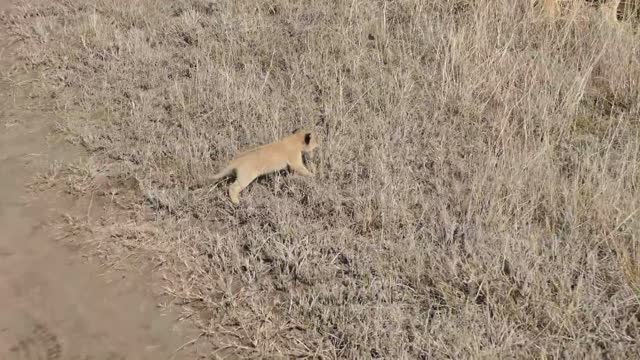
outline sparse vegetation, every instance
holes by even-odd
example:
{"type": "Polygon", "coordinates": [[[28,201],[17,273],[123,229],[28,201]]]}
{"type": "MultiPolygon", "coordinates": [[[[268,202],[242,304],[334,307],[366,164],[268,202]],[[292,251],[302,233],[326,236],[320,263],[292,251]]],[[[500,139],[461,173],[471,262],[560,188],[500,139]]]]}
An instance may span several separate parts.
{"type": "Polygon", "coordinates": [[[3,18],[21,40],[24,64],[42,75],[41,97],[52,98],[63,121],[58,129],[92,153],[86,166],[58,172],[77,194],[100,193],[113,216],[92,223],[91,246],[110,261],[132,253],[150,255],[166,278],[166,292],[178,299],[221,354],[234,353],[242,357],[403,358],[632,358],[640,356],[640,37],[629,27],[612,27],[594,15],[580,21],[543,22],[525,1],[287,1],[39,0],[19,7],[3,18]],[[240,148],[274,140],[298,127],[315,125],[323,137],[314,160],[318,175],[313,179],[274,175],[252,184],[244,192],[241,206],[231,207],[224,186],[198,187],[240,148]]]}

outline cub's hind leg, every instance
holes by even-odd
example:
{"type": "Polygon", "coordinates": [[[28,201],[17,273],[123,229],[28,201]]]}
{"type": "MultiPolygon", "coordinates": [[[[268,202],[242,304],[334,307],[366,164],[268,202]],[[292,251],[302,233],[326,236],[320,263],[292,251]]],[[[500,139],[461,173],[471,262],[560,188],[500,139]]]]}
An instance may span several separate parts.
{"type": "Polygon", "coordinates": [[[238,168],[237,173],[236,180],[230,185],[229,190],[229,195],[231,202],[235,204],[239,204],[239,200],[240,192],[245,188],[255,179],[254,175],[238,168]]]}

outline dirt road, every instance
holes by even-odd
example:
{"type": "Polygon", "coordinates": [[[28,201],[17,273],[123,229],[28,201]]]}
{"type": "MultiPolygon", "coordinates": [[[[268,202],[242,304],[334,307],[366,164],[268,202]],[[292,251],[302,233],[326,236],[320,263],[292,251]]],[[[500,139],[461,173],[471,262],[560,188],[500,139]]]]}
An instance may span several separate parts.
{"type": "MultiPolygon", "coordinates": [[[[85,262],[72,250],[55,241],[47,221],[55,214],[75,206],[72,199],[51,193],[33,195],[25,186],[37,171],[42,171],[55,159],[70,160],[78,156],[79,152],[60,142],[51,141],[48,137],[53,121],[46,114],[24,110],[28,100],[12,91],[6,78],[0,75],[0,359],[168,359],[175,355],[176,359],[196,359],[195,346],[189,346],[175,354],[175,350],[198,335],[185,329],[176,329],[176,314],[162,314],[149,290],[144,276],[134,274],[100,275],[104,272],[96,265],[85,262]]],[[[3,75],[11,62],[8,38],[0,27],[0,69],[3,75]]],[[[0,0],[0,12],[7,5],[7,1],[0,0]]]]}

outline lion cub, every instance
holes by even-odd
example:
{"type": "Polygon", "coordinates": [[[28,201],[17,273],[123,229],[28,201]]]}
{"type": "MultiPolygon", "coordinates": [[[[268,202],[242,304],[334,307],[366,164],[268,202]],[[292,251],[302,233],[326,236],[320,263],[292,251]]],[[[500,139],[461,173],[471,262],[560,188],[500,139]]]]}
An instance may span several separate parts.
{"type": "Polygon", "coordinates": [[[230,185],[228,192],[232,203],[238,204],[240,192],[252,182],[255,178],[268,173],[284,170],[288,167],[295,172],[305,176],[315,176],[304,166],[303,159],[303,153],[312,152],[318,145],[315,133],[302,129],[298,129],[288,136],[276,142],[257,147],[240,153],[221,171],[217,174],[213,176],[213,180],[218,180],[229,175],[234,172],[236,176],[235,182],[230,185]]]}

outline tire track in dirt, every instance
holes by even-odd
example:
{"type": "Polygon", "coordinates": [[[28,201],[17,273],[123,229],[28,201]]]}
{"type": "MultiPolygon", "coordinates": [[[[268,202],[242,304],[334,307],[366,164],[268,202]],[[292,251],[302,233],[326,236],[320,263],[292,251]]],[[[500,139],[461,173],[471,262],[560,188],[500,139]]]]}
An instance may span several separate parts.
{"type": "Polygon", "coordinates": [[[44,324],[36,323],[34,325],[30,335],[18,341],[18,343],[10,348],[9,351],[17,360],[57,360],[62,358],[62,347],[57,336],[50,331],[44,324]]]}

